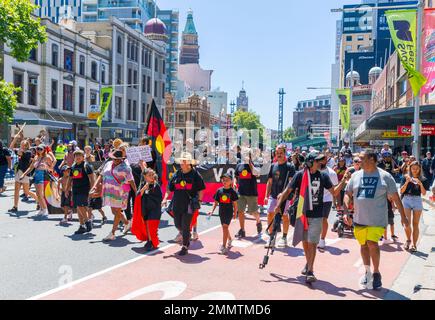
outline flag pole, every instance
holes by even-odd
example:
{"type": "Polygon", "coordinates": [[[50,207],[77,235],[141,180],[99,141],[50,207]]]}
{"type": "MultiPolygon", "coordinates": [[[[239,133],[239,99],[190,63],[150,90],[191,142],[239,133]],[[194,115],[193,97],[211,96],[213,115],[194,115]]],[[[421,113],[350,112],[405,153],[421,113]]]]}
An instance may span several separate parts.
{"type": "MultiPolygon", "coordinates": [[[[421,140],[420,133],[420,105],[421,101],[420,96],[420,91],[414,98],[414,131],[413,148],[412,153],[415,157],[418,162],[420,159],[420,144],[421,140]]],[[[421,47],[421,39],[422,25],[424,6],[423,1],[419,0],[417,11],[417,33],[416,31],[417,36],[416,43],[416,68],[419,73],[421,69],[421,56],[422,52],[421,47]]]]}

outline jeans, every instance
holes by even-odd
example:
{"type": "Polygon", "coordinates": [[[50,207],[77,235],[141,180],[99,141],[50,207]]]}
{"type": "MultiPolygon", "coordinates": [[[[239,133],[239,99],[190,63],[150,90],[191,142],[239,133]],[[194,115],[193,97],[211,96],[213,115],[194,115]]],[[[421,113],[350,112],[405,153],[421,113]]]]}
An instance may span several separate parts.
{"type": "Polygon", "coordinates": [[[191,222],[193,217],[193,214],[189,214],[186,212],[184,213],[174,212],[174,222],[177,229],[182,233],[183,241],[183,245],[187,247],[189,247],[191,234],[190,231],[191,222]]]}
{"type": "Polygon", "coordinates": [[[8,167],[7,165],[1,165],[0,168],[0,188],[3,188],[4,186],[5,177],[8,167]]]}

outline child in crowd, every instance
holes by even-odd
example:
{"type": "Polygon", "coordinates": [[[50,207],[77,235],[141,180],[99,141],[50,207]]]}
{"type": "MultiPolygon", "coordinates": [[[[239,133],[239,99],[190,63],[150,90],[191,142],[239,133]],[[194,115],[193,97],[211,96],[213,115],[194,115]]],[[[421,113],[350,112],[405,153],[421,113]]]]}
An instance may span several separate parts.
{"type": "Polygon", "coordinates": [[[64,213],[64,217],[62,221],[61,220],[61,224],[64,224],[72,220],[72,211],[71,198],[71,194],[66,195],[66,193],[68,186],[68,182],[71,171],[70,167],[66,165],[64,165],[61,169],[60,174],[61,172],[61,177],[58,181],[58,194],[61,194],[61,206],[63,209],[64,213]]]}
{"type": "Polygon", "coordinates": [[[396,209],[392,201],[388,200],[388,224],[390,225],[391,239],[392,240],[388,239],[388,232],[386,227],[385,229],[384,236],[381,238],[382,244],[390,244],[397,241],[398,239],[399,238],[395,235],[394,222],[394,210],[396,209]]]}
{"type": "MultiPolygon", "coordinates": [[[[102,190],[103,186],[102,184],[102,180],[100,180],[100,182],[95,186],[96,188],[95,193],[91,193],[90,195],[88,211],[88,215],[90,216],[92,221],[94,220],[94,215],[92,214],[93,210],[98,210],[102,216],[101,225],[104,225],[107,221],[107,217],[106,217],[104,212],[102,209],[102,190]]],[[[102,174],[98,171],[96,171],[96,178],[97,178],[102,174]]]]}
{"type": "Polygon", "coordinates": [[[237,192],[233,188],[233,179],[231,175],[227,173],[221,176],[221,181],[224,186],[218,189],[214,197],[215,202],[212,211],[208,214],[211,216],[214,212],[217,206],[219,205],[219,214],[223,231],[223,241],[222,245],[220,249],[221,254],[227,254],[232,243],[232,239],[230,235],[229,228],[232,219],[235,219],[238,211],[237,204],[238,196],[237,192]]]}
{"type": "Polygon", "coordinates": [[[134,204],[134,214],[131,232],[141,241],[147,241],[144,247],[147,252],[153,251],[157,249],[159,245],[158,230],[160,222],[162,211],[161,205],[163,198],[161,187],[158,182],[158,177],[156,173],[153,169],[147,168],[143,171],[142,181],[144,181],[134,204]]]}

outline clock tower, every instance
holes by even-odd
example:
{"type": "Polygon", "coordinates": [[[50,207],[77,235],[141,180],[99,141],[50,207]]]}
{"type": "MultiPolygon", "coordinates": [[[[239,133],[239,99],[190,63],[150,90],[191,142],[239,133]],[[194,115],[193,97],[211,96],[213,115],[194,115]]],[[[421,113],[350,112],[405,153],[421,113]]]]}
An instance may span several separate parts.
{"type": "Polygon", "coordinates": [[[237,98],[237,111],[241,110],[247,112],[248,110],[249,105],[249,101],[248,97],[244,88],[244,82],[242,82],[242,89],[239,93],[239,95],[237,98]]]}
{"type": "Polygon", "coordinates": [[[180,65],[187,64],[199,64],[199,53],[198,36],[193,19],[193,13],[191,9],[188,12],[186,25],[184,30],[182,34],[182,41],[180,57],[180,65]]]}

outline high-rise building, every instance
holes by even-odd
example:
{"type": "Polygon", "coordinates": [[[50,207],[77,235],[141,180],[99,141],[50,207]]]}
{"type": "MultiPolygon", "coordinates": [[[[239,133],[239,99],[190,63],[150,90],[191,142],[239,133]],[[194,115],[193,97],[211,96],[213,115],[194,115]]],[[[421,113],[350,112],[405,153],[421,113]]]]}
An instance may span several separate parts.
{"type": "Polygon", "coordinates": [[[180,57],[180,64],[199,64],[199,53],[198,36],[193,19],[193,13],[190,9],[187,16],[187,21],[184,30],[182,34],[182,41],[180,57]]]}
{"type": "Polygon", "coordinates": [[[242,83],[242,88],[239,93],[239,95],[237,98],[236,107],[237,105],[237,111],[241,110],[244,111],[248,111],[249,109],[249,99],[247,95],[245,88],[244,90],[244,86],[242,83]]]}
{"type": "MultiPolygon", "coordinates": [[[[82,13],[82,2],[85,0],[31,0],[34,4],[39,6],[39,8],[35,10],[34,14],[42,18],[49,18],[52,22],[59,23],[63,16],[72,16],[77,21],[79,21],[82,13]]],[[[93,1],[97,3],[97,0],[93,1]]]]}

